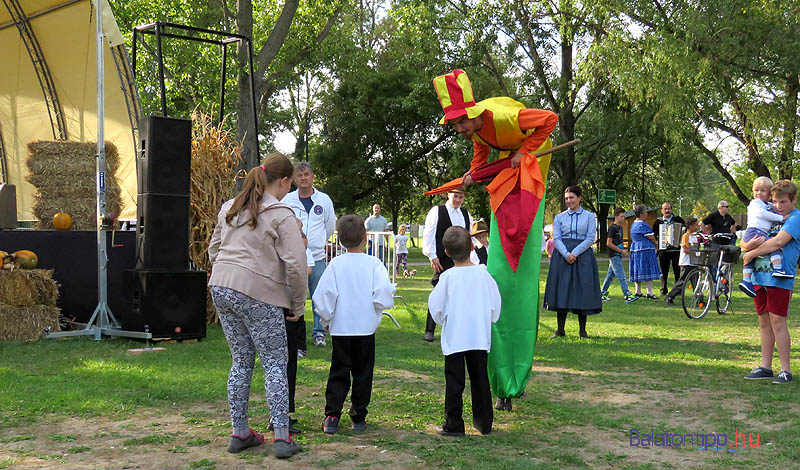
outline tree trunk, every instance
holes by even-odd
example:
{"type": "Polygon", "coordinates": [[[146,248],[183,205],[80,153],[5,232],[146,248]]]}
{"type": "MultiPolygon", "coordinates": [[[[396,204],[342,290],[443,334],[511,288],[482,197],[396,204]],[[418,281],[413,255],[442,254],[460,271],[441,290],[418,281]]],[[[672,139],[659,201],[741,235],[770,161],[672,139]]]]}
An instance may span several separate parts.
{"type": "MultiPolygon", "coordinates": [[[[237,53],[238,69],[239,73],[237,81],[239,96],[237,109],[238,125],[238,136],[243,142],[240,168],[247,170],[259,164],[260,160],[258,144],[258,136],[253,134],[258,117],[254,115],[254,98],[257,106],[265,97],[257,92],[255,97],[251,94],[250,79],[249,51],[246,43],[240,41],[237,53]]],[[[267,40],[261,47],[254,59],[254,74],[253,78],[255,90],[260,90],[264,88],[264,78],[267,69],[284,43],[298,6],[300,0],[286,0],[281,13],[272,30],[267,40]]],[[[237,0],[237,11],[236,18],[238,34],[253,38],[253,15],[252,0],[237,0]]]]}

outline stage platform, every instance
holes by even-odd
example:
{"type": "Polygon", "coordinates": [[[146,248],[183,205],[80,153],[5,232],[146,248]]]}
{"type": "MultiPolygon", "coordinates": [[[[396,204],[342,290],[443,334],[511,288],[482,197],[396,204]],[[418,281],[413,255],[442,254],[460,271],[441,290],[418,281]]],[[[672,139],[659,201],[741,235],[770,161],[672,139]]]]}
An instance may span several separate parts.
{"type": "MultiPolygon", "coordinates": [[[[97,259],[97,231],[3,230],[0,234],[0,250],[11,253],[23,249],[35,252],[39,260],[38,267],[44,269],[53,269],[53,279],[59,284],[59,298],[58,305],[63,315],[81,322],[88,322],[98,302],[97,259]]],[[[136,231],[117,231],[114,235],[114,244],[112,247],[112,232],[106,232],[108,256],[108,303],[113,314],[122,322],[130,313],[130,305],[122,300],[130,298],[129,287],[124,280],[122,271],[133,269],[135,264],[136,231]]]]}

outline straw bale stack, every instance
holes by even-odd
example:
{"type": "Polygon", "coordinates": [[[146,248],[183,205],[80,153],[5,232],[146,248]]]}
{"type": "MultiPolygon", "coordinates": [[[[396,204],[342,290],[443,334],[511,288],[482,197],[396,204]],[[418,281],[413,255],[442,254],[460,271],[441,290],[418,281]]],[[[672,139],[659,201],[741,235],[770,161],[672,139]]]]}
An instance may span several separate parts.
{"type": "Polygon", "coordinates": [[[12,271],[4,270],[0,271],[0,341],[13,341],[39,339],[46,327],[53,331],[59,331],[59,310],[56,305],[58,298],[58,288],[52,277],[52,270],[35,269],[31,270],[17,269],[12,271]]]}
{"type": "MultiPolygon", "coordinates": [[[[27,163],[30,173],[26,180],[37,188],[33,212],[39,221],[37,229],[53,229],[52,222],[53,216],[59,212],[68,212],[72,217],[74,230],[95,230],[97,221],[96,206],[96,143],[89,143],[54,141],[36,141],[28,144],[29,156],[27,163]]],[[[105,176],[107,205],[111,213],[120,214],[122,208],[121,189],[115,175],[120,164],[118,151],[112,143],[106,142],[107,171],[105,176]]]]}
{"type": "MultiPolygon", "coordinates": [[[[207,251],[217,218],[218,211],[224,202],[233,197],[236,180],[239,175],[237,168],[241,158],[241,147],[229,130],[215,125],[211,114],[195,112],[192,117],[193,124],[192,139],[191,174],[190,240],[189,251],[191,260],[200,268],[211,274],[211,265],[209,261],[207,251]]],[[[209,295],[207,302],[207,319],[209,323],[217,321],[216,311],[209,295]]]]}

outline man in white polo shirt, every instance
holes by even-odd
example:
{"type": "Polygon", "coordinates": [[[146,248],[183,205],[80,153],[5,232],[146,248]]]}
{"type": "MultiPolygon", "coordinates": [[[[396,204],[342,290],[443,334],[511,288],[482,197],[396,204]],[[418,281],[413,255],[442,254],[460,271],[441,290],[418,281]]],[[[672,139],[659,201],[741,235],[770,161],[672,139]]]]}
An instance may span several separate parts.
{"type": "MultiPolygon", "coordinates": [[[[303,230],[308,240],[309,264],[313,268],[308,281],[310,292],[312,296],[326,266],[326,243],[335,230],[336,218],[333,204],[328,195],[313,187],[314,177],[313,169],[307,161],[296,164],[294,177],[297,190],[290,192],[283,198],[282,202],[291,207],[295,214],[303,223],[303,230]],[[313,265],[309,262],[313,258],[313,265]]],[[[314,311],[312,336],[315,346],[325,346],[325,331],[321,324],[318,316],[314,311]]],[[[300,326],[298,348],[301,355],[306,351],[305,322],[297,322],[300,326]]]]}

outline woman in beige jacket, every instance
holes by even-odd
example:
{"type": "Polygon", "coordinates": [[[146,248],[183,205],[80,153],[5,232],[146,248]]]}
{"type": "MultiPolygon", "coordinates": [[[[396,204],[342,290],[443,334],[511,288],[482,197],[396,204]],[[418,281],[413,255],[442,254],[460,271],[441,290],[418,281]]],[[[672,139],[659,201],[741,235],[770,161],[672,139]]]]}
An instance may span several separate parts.
{"type": "Polygon", "coordinates": [[[279,202],[290,189],[293,167],[288,158],[278,153],[268,156],[260,166],[252,169],[247,175],[241,194],[223,204],[209,247],[209,253],[212,269],[209,286],[232,357],[232,364],[227,385],[227,391],[233,429],[228,451],[234,453],[263,443],[265,438],[248,427],[248,400],[255,358],[257,353],[264,369],[266,394],[274,429],[274,451],[277,458],[287,458],[300,451],[299,445],[290,438],[289,430],[287,368],[287,341],[284,320],[300,321],[304,313],[307,276],[305,249],[294,213],[289,207],[279,202]]]}

